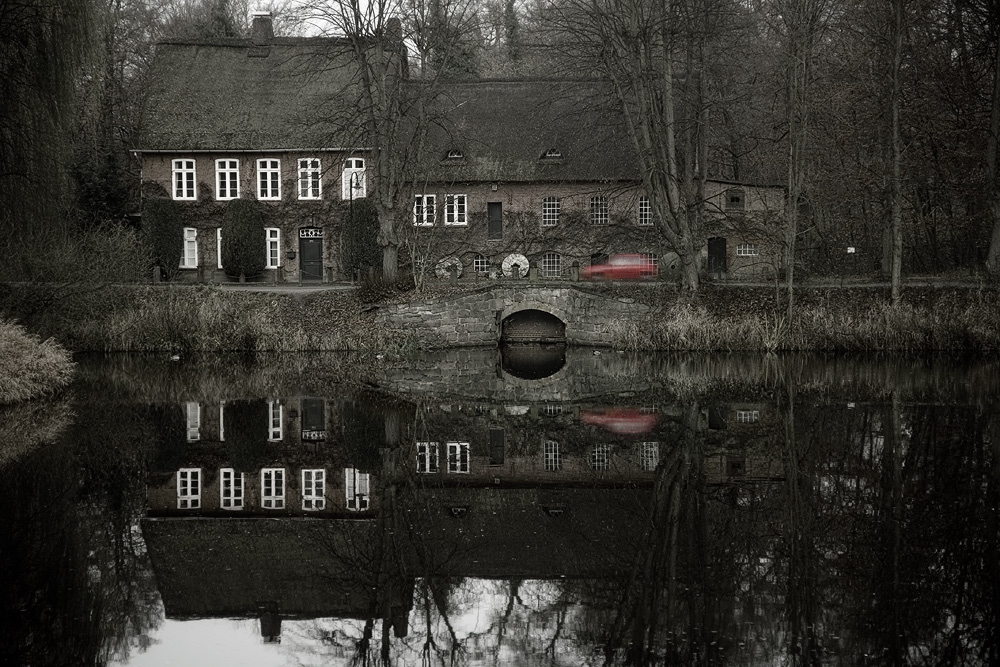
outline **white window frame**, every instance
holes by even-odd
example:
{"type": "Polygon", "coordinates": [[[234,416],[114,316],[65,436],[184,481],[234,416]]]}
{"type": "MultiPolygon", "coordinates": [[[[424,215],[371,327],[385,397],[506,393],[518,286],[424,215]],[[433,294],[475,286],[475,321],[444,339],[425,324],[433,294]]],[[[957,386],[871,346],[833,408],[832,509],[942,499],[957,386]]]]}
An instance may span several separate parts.
{"type": "Polygon", "coordinates": [[[540,263],[541,274],[543,278],[557,278],[561,277],[561,254],[550,251],[543,254],[540,263]]]}
{"type": "Polygon", "coordinates": [[[658,441],[644,441],[639,443],[639,463],[640,467],[643,471],[650,472],[655,471],[659,463],[660,454],[658,441]]]}
{"type": "Polygon", "coordinates": [[[610,469],[611,451],[611,444],[599,444],[594,446],[590,453],[589,459],[591,468],[595,471],[606,471],[610,469]]]}
{"type": "Polygon", "coordinates": [[[542,226],[546,227],[557,226],[559,221],[561,210],[561,198],[549,196],[542,199],[542,226]]]}
{"type": "Polygon", "coordinates": [[[176,159],[172,161],[172,191],[174,200],[197,200],[197,193],[196,161],[192,159],[176,159]]]}
{"type": "Polygon", "coordinates": [[[185,402],[186,431],[188,442],[195,442],[200,440],[201,407],[199,402],[185,402]]]}
{"type": "Polygon", "coordinates": [[[317,200],[322,199],[322,173],[321,162],[319,158],[299,158],[298,163],[298,198],[302,200],[317,200]]]}
{"type": "Polygon", "coordinates": [[[607,196],[603,195],[595,195],[590,198],[590,222],[594,225],[607,225],[609,221],[609,206],[607,196]]]}
{"type": "Polygon", "coordinates": [[[284,509],[285,505],[285,468],[263,468],[261,471],[261,507],[264,509],[284,509]]]}
{"type": "Polygon", "coordinates": [[[638,199],[637,224],[640,226],[652,226],[653,222],[651,202],[648,196],[640,195],[638,199]]]}
{"type": "Polygon", "coordinates": [[[216,171],[216,200],[223,201],[238,199],[240,195],[239,160],[226,158],[224,159],[218,159],[215,161],[216,171]]]}
{"type": "Polygon", "coordinates": [[[744,257],[758,256],[759,252],[756,243],[743,243],[737,245],[736,252],[736,256],[746,256],[744,257]]]}
{"type": "Polygon", "coordinates": [[[473,267],[474,273],[485,274],[489,272],[489,259],[484,255],[476,253],[473,258],[473,267]]]}
{"type": "Polygon", "coordinates": [[[225,439],[225,415],[224,411],[225,407],[225,401],[220,401],[219,406],[219,441],[224,443],[225,439]]]}
{"type": "Polygon", "coordinates": [[[326,488],[325,477],[325,469],[303,469],[301,473],[302,509],[306,511],[316,511],[325,509],[325,492],[326,488]]]}
{"type": "Polygon", "coordinates": [[[471,470],[471,450],[469,442],[453,441],[447,443],[447,457],[448,473],[453,474],[468,474],[471,470]]]}
{"type": "Polygon", "coordinates": [[[344,201],[364,198],[366,195],[366,171],[364,159],[359,157],[353,157],[345,160],[343,165],[342,180],[342,191],[341,196],[344,201]]]}
{"type": "Polygon", "coordinates": [[[269,417],[268,428],[268,442],[279,442],[283,440],[283,405],[278,401],[268,401],[268,413],[269,417]]]}
{"type": "Polygon", "coordinates": [[[266,269],[276,269],[281,267],[281,233],[279,228],[269,227],[265,228],[266,242],[266,269]]]}
{"type": "Polygon", "coordinates": [[[760,418],[760,412],[757,410],[737,410],[736,417],[737,423],[757,423],[760,418]]]}
{"type": "Polygon", "coordinates": [[[230,511],[238,511],[244,509],[245,497],[245,473],[239,472],[232,468],[222,468],[220,471],[220,507],[225,510],[230,511]]]}
{"type": "Polygon", "coordinates": [[[345,468],[345,488],[346,506],[349,511],[364,511],[370,508],[370,474],[361,472],[354,468],[345,468]]]}
{"type": "Polygon", "coordinates": [[[276,201],[281,200],[281,173],[280,160],[271,158],[257,159],[256,165],[258,178],[257,181],[257,196],[258,200],[267,201],[276,201]]]}
{"type": "Polygon", "coordinates": [[[177,505],[178,509],[196,509],[200,508],[201,482],[201,468],[180,468],[177,474],[177,505]]]}
{"type": "Polygon", "coordinates": [[[645,264],[653,268],[657,267],[658,263],[658,255],[655,253],[641,253],[645,264]]]}
{"type": "Polygon", "coordinates": [[[468,222],[467,194],[445,194],[445,226],[467,226],[468,222]]]}
{"type": "Polygon", "coordinates": [[[413,212],[413,226],[432,226],[435,224],[436,212],[436,195],[432,194],[415,194],[413,212]]]}
{"type": "Polygon", "coordinates": [[[216,228],[217,246],[217,267],[220,271],[223,268],[222,259],[221,247],[222,243],[222,227],[216,228]]]}
{"type": "Polygon", "coordinates": [[[543,443],[543,466],[545,471],[550,472],[558,472],[562,470],[562,460],[559,442],[552,440],[545,440],[543,443]]]}
{"type": "Polygon", "coordinates": [[[416,456],[417,462],[417,472],[421,474],[436,474],[439,470],[439,459],[438,442],[416,442],[417,450],[416,456]]]}
{"type": "Polygon", "coordinates": [[[197,269],[198,263],[197,228],[185,227],[183,230],[183,239],[182,254],[179,268],[192,269],[197,269]]]}

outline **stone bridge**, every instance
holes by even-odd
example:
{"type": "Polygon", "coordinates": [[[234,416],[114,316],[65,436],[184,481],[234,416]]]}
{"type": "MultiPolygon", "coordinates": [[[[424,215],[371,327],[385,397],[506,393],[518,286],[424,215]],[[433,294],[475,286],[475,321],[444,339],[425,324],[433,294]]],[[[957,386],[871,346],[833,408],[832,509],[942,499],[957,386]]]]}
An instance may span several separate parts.
{"type": "Polygon", "coordinates": [[[415,334],[423,346],[433,348],[465,346],[492,345],[501,342],[565,342],[571,345],[611,345],[613,329],[623,320],[640,318],[650,313],[650,307],[630,299],[609,297],[575,286],[546,287],[534,286],[491,286],[455,295],[439,296],[381,307],[378,316],[379,322],[385,327],[415,334]]]}

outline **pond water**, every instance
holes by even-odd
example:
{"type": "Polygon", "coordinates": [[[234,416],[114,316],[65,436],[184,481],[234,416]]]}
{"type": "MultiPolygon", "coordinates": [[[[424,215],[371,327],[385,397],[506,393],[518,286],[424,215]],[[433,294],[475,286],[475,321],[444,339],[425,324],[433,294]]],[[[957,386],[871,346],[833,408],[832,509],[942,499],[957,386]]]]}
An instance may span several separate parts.
{"type": "Polygon", "coordinates": [[[16,458],[0,466],[0,663],[22,665],[554,665],[685,664],[988,665],[999,661],[1000,536],[1000,362],[995,360],[724,355],[633,355],[600,350],[554,347],[463,350],[424,356],[404,366],[384,364],[362,375],[349,356],[305,355],[252,358],[83,357],[78,382],[65,397],[0,412],[0,436],[16,458]]]}

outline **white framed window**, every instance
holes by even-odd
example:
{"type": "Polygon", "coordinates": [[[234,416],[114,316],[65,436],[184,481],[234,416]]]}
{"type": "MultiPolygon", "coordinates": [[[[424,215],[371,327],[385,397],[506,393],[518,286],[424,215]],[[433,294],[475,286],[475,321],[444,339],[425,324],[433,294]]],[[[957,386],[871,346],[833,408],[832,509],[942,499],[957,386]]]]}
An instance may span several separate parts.
{"type": "Polygon", "coordinates": [[[261,495],[262,507],[266,509],[283,509],[285,505],[285,473],[284,468],[265,468],[261,470],[261,495]]]}
{"type": "Polygon", "coordinates": [[[222,227],[216,228],[217,252],[217,268],[221,270],[223,268],[222,259],[222,227]]]}
{"type": "Polygon", "coordinates": [[[303,158],[298,160],[298,195],[299,199],[320,199],[322,196],[322,186],[321,163],[319,159],[315,158],[303,158]]]}
{"type": "Polygon", "coordinates": [[[542,414],[546,416],[557,416],[563,414],[563,406],[558,404],[545,404],[542,410],[542,414]]]}
{"type": "Polygon", "coordinates": [[[197,229],[186,227],[183,231],[183,242],[180,268],[197,268],[198,264],[197,229]]]}
{"type": "Polygon", "coordinates": [[[257,194],[258,200],[281,200],[281,181],[280,160],[274,159],[257,159],[258,189],[257,194]]]}
{"type": "Polygon", "coordinates": [[[309,511],[321,510],[325,509],[325,469],[304,469],[301,471],[302,483],[302,509],[309,511]]]}
{"type": "Polygon", "coordinates": [[[603,195],[597,195],[590,198],[590,223],[596,225],[604,225],[608,223],[609,219],[609,210],[607,197],[603,195]]]}
{"type": "Polygon", "coordinates": [[[184,407],[186,422],[186,436],[188,442],[194,442],[200,440],[200,421],[201,407],[198,402],[186,402],[184,407]]]}
{"type": "Polygon", "coordinates": [[[342,200],[349,200],[360,199],[366,197],[366,176],[365,163],[363,158],[355,157],[345,160],[342,175],[342,200]]]}
{"type": "Polygon", "coordinates": [[[562,461],[559,443],[552,440],[545,440],[543,443],[543,460],[544,470],[548,472],[557,472],[562,470],[562,461]]]}
{"type": "Polygon", "coordinates": [[[177,507],[180,509],[195,509],[200,508],[201,476],[201,472],[200,468],[180,468],[177,474],[177,507]]]}
{"type": "Polygon", "coordinates": [[[639,463],[640,467],[643,471],[650,472],[654,471],[658,465],[659,461],[659,442],[654,441],[639,442],[639,463]]]}
{"type": "Polygon", "coordinates": [[[173,199],[178,200],[195,200],[197,192],[196,187],[196,165],[195,160],[183,159],[177,159],[172,161],[172,167],[173,199]]]}
{"type": "Polygon", "coordinates": [[[424,474],[432,474],[438,472],[438,442],[417,442],[417,472],[424,474]]]}
{"type": "Polygon", "coordinates": [[[268,440],[271,442],[280,442],[283,438],[283,407],[279,401],[268,401],[268,408],[269,419],[268,428],[268,440]]]}
{"type": "Polygon", "coordinates": [[[230,200],[239,198],[239,160],[220,159],[216,161],[216,200],[230,200]]]}
{"type": "Polygon", "coordinates": [[[478,253],[474,255],[473,262],[473,268],[475,273],[484,274],[489,272],[489,259],[485,256],[478,253]]]}
{"type": "Polygon", "coordinates": [[[223,509],[235,511],[244,509],[245,489],[245,473],[237,472],[232,468],[224,468],[220,470],[221,475],[220,490],[220,504],[223,509]]]}
{"type": "Polygon", "coordinates": [[[225,401],[220,401],[219,408],[219,441],[224,443],[225,439],[225,401]]]}
{"type": "Polygon", "coordinates": [[[638,199],[638,212],[637,221],[639,226],[650,226],[653,224],[651,203],[649,198],[642,194],[638,199]]]}
{"type": "Polygon", "coordinates": [[[542,201],[542,226],[555,226],[558,224],[561,210],[561,200],[557,197],[545,197],[542,201]]]}
{"type": "Polygon", "coordinates": [[[432,194],[428,195],[415,195],[413,214],[413,224],[416,226],[433,226],[435,222],[436,204],[436,196],[432,194]]]}
{"type": "Polygon", "coordinates": [[[276,228],[265,228],[266,238],[266,269],[275,269],[280,268],[281,264],[280,249],[281,249],[280,238],[280,229],[276,228]]]}
{"type": "Polygon", "coordinates": [[[758,256],[758,249],[756,244],[752,243],[743,243],[737,245],[736,252],[736,256],[758,256]]]}
{"type": "Polygon", "coordinates": [[[656,268],[658,263],[658,255],[655,253],[642,253],[643,260],[646,265],[652,268],[656,268]]]}
{"type": "Polygon", "coordinates": [[[557,278],[561,276],[561,257],[558,253],[552,252],[547,252],[543,254],[541,261],[541,268],[542,276],[546,278],[557,278]]]}
{"type": "Polygon", "coordinates": [[[470,443],[466,442],[447,442],[448,460],[448,473],[470,473],[470,443]]]}
{"type": "Polygon", "coordinates": [[[366,511],[370,506],[370,474],[360,472],[354,468],[345,468],[345,483],[346,505],[348,510],[353,511],[366,511]]]}
{"type": "Polygon", "coordinates": [[[445,213],[445,225],[462,226],[467,225],[467,196],[464,194],[446,194],[445,213]]]}
{"type": "Polygon", "coordinates": [[[755,423],[759,421],[760,415],[758,410],[738,410],[736,415],[738,423],[755,423]]]}
{"type": "Polygon", "coordinates": [[[590,454],[590,460],[591,468],[596,471],[605,471],[610,468],[611,448],[610,444],[599,444],[594,447],[590,454]]]}

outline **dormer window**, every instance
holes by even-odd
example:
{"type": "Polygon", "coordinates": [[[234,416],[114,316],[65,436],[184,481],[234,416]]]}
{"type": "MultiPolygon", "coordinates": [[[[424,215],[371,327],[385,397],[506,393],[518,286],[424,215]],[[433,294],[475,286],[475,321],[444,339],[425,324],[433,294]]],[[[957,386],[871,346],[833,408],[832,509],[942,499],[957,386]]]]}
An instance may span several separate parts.
{"type": "Polygon", "coordinates": [[[558,160],[562,158],[562,152],[555,148],[548,148],[544,153],[541,159],[546,160],[558,160]]]}
{"type": "Polygon", "coordinates": [[[451,161],[455,161],[464,160],[465,156],[463,151],[458,149],[452,149],[447,152],[446,159],[451,161]]]}
{"type": "Polygon", "coordinates": [[[743,190],[738,188],[732,188],[726,191],[725,196],[726,197],[725,206],[726,210],[745,210],[745,194],[743,190]]]}

